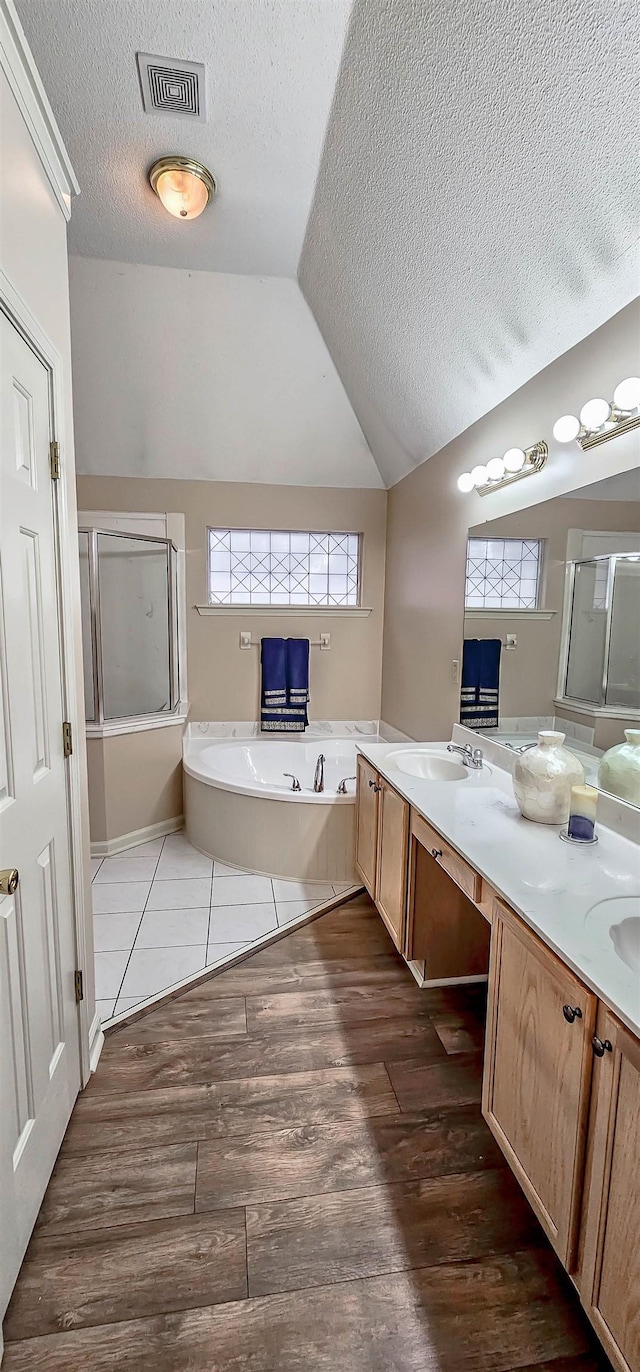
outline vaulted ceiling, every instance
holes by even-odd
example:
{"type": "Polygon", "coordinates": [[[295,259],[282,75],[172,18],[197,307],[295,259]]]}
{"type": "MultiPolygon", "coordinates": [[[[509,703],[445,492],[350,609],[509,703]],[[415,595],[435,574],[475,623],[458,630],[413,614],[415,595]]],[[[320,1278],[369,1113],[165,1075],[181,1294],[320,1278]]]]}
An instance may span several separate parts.
{"type": "MultiPolygon", "coordinates": [[[[639,13],[633,0],[539,0],[529,4],[495,0],[355,0],[300,267],[299,278],[387,485],[392,484],[439,449],[638,295],[638,157],[640,122],[635,57],[640,45],[639,13]]],[[[527,444],[538,434],[513,434],[513,443],[527,444]]]]}
{"type": "MultiPolygon", "coordinates": [[[[83,256],[249,275],[293,276],[297,274],[386,485],[393,484],[623,307],[638,293],[637,147],[640,133],[633,61],[640,39],[634,0],[538,0],[534,5],[484,0],[179,0],[15,0],[83,189],[70,224],[70,251],[83,256]],[[138,50],[205,62],[207,70],[208,123],[146,115],[142,108],[135,58],[138,50]],[[150,162],[169,151],[192,155],[207,164],[219,180],[219,194],[213,210],[185,226],[166,214],[144,180],[150,162]]],[[[525,444],[539,435],[513,434],[513,442],[525,444]]]]}
{"type": "Polygon", "coordinates": [[[352,0],[136,0],[17,0],[17,9],[83,191],[74,206],[69,235],[71,253],[131,262],[244,274],[295,277],[352,0]],[[137,51],[201,62],[206,66],[207,121],[144,113],[136,63],[137,51]],[[185,225],[167,215],[147,183],[146,172],[155,159],[170,152],[190,156],[209,166],[219,184],[214,210],[185,225]]]}

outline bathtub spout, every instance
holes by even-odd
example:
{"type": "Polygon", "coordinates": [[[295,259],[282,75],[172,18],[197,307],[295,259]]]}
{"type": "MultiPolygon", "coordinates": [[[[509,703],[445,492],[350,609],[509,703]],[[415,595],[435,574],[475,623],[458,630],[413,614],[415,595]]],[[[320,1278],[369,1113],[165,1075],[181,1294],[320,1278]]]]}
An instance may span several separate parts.
{"type": "Polygon", "coordinates": [[[320,754],[316,764],[313,789],[315,793],[320,793],[324,791],[324,770],[325,756],[320,754]]]}
{"type": "Polygon", "coordinates": [[[337,788],[337,794],[346,795],[347,793],[347,782],[357,779],[355,775],[350,777],[347,777],[341,780],[337,788]]]}

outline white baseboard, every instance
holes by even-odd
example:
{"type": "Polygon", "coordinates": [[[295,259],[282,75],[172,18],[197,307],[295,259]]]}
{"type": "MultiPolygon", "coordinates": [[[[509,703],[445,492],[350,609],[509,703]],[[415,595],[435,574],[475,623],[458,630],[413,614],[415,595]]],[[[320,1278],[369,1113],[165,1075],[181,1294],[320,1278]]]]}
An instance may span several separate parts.
{"type": "Polygon", "coordinates": [[[104,1044],[104,1035],[102,1030],[100,1014],[96,1011],[89,1033],[89,1053],[90,1069],[92,1073],[96,1070],[101,1052],[104,1044]]]}
{"type": "Polygon", "coordinates": [[[171,819],[159,822],[141,829],[127,833],[106,841],[91,842],[91,856],[100,858],[116,855],[121,852],[145,842],[177,831],[183,828],[185,818],[181,815],[171,819]]]}
{"type": "Polygon", "coordinates": [[[380,719],[379,724],[379,735],[383,740],[391,743],[398,742],[414,742],[415,740],[409,735],[380,719]]]}

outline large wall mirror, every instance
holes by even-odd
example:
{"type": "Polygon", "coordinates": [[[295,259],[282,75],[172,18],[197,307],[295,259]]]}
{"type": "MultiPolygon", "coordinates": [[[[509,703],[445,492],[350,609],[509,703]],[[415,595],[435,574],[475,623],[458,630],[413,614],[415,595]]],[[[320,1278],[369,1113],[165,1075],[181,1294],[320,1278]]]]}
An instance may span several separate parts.
{"type": "Polygon", "coordinates": [[[640,805],[640,470],[636,469],[513,514],[470,528],[467,549],[461,722],[513,750],[535,743],[538,730],[555,728],[566,734],[566,746],[579,755],[588,781],[640,805]],[[618,783],[619,757],[600,768],[602,755],[623,744],[626,779],[618,783]],[[635,760],[635,780],[629,793],[629,776],[635,760]]]}

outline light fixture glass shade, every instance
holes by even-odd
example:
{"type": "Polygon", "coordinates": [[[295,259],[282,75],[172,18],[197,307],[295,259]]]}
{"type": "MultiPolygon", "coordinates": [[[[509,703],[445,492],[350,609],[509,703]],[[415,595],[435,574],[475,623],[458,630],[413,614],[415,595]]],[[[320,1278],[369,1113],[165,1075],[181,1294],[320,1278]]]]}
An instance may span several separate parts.
{"type": "Polygon", "coordinates": [[[487,483],[488,477],[487,467],[485,465],[479,464],[472,469],[471,476],[475,487],[479,487],[487,483]]]}
{"type": "Polygon", "coordinates": [[[459,490],[464,493],[468,493],[474,489],[475,483],[471,473],[464,473],[458,478],[457,485],[459,490]]]}
{"type": "Polygon", "coordinates": [[[599,398],[595,398],[585,403],[580,412],[580,420],[583,426],[590,430],[596,430],[602,427],[609,418],[611,414],[611,405],[605,399],[599,398]]]}
{"type": "Polygon", "coordinates": [[[640,407],[640,377],[629,377],[618,384],[614,392],[613,398],[615,404],[618,409],[626,411],[631,411],[640,407]]]}
{"type": "Polygon", "coordinates": [[[187,158],[175,157],[167,157],[156,162],[150,170],[149,179],[152,186],[166,210],[176,218],[191,219],[198,217],[203,211],[215,192],[215,181],[211,174],[204,166],[187,158]]]}
{"type": "Polygon", "coordinates": [[[515,473],[521,471],[525,464],[526,460],[526,455],[523,449],[513,448],[506,451],[503,458],[505,469],[510,473],[515,473]]]}
{"type": "Polygon", "coordinates": [[[505,464],[502,458],[498,457],[489,460],[487,464],[487,471],[489,479],[493,481],[501,480],[504,476],[505,472],[505,464]]]}
{"type": "Polygon", "coordinates": [[[564,415],[557,420],[553,428],[553,435],[557,442],[563,443],[572,441],[577,438],[580,431],[580,422],[578,418],[572,415],[564,415]]]}

